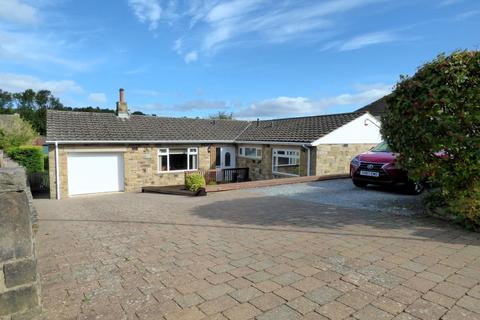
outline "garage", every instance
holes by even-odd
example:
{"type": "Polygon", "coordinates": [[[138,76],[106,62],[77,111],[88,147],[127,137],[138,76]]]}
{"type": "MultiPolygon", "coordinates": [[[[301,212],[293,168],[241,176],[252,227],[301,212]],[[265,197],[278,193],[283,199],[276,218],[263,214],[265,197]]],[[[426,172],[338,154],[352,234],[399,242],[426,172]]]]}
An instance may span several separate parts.
{"type": "Polygon", "coordinates": [[[68,178],[68,187],[69,195],[76,195],[96,193],[124,191],[124,174],[123,153],[82,153],[69,153],[67,158],[68,178]]]}

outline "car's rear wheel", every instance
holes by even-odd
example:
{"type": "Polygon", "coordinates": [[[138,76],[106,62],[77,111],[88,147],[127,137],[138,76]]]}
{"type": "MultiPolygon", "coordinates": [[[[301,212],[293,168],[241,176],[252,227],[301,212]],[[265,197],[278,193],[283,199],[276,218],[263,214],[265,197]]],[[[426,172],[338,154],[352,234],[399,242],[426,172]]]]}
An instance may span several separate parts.
{"type": "Polygon", "coordinates": [[[352,180],[353,183],[356,187],[363,188],[367,186],[367,183],[362,181],[354,180],[352,180]]]}
{"type": "Polygon", "coordinates": [[[425,188],[425,184],[423,182],[419,182],[409,181],[406,185],[406,191],[410,194],[414,195],[418,195],[422,193],[423,192],[425,188]]]}

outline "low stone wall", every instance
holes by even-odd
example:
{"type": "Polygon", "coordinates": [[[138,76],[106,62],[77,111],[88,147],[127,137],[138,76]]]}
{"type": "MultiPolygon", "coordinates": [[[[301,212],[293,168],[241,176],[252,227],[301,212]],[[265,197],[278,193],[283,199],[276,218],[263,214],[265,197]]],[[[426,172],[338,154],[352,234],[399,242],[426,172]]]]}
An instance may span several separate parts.
{"type": "Polygon", "coordinates": [[[36,212],[32,205],[32,198],[27,182],[25,170],[12,161],[4,160],[3,166],[0,170],[0,320],[9,319],[28,318],[27,314],[37,313],[40,309],[40,282],[37,274],[35,241],[36,219],[36,212]]]}

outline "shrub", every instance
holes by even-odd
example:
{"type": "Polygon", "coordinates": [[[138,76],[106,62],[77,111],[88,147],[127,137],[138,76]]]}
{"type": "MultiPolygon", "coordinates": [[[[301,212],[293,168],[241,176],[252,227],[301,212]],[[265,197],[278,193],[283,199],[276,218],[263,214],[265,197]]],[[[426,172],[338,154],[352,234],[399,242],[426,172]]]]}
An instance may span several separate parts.
{"type": "Polygon", "coordinates": [[[44,156],[40,147],[15,147],[7,150],[7,153],[9,157],[17,162],[21,165],[26,169],[27,173],[40,172],[44,171],[44,156]]]}
{"type": "Polygon", "coordinates": [[[186,189],[191,191],[196,192],[205,185],[205,179],[201,173],[196,172],[186,176],[185,181],[185,185],[186,189]]]}
{"type": "Polygon", "coordinates": [[[30,144],[37,135],[29,123],[25,121],[17,115],[2,115],[0,118],[0,149],[7,150],[8,148],[21,146],[22,145],[30,144]]]}
{"type": "Polygon", "coordinates": [[[476,228],[480,227],[480,98],[479,90],[480,84],[480,51],[457,51],[448,56],[440,55],[433,61],[422,66],[413,77],[402,76],[394,91],[387,99],[388,109],[382,119],[382,133],[393,149],[400,153],[399,165],[408,170],[412,178],[418,181],[426,176],[440,187],[438,194],[434,203],[429,206],[446,207],[449,214],[454,214],[461,220],[476,228]],[[445,152],[444,156],[438,156],[439,151],[445,152]]]}

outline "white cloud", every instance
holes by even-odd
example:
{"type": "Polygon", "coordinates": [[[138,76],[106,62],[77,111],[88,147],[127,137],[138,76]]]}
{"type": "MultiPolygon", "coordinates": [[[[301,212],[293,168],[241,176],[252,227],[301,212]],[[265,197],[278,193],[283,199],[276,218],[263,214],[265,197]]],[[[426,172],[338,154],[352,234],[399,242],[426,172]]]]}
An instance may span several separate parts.
{"type": "Polygon", "coordinates": [[[128,4],[133,11],[138,20],[142,23],[148,24],[150,30],[154,30],[157,29],[159,21],[161,17],[162,12],[162,8],[157,0],[128,0],[128,4]]]}
{"type": "MultiPolygon", "coordinates": [[[[197,58],[201,56],[212,56],[221,49],[229,46],[247,43],[281,43],[289,41],[296,41],[302,43],[319,43],[340,33],[341,20],[339,15],[371,5],[392,0],[340,0],[318,1],[282,1],[260,0],[232,0],[228,1],[212,0],[192,0],[188,1],[173,1],[176,5],[170,5],[172,1],[168,1],[163,10],[178,10],[173,13],[155,15],[155,26],[162,19],[172,25],[186,23],[187,25],[179,26],[186,31],[173,45],[173,50],[187,62],[185,54],[189,52],[197,52],[197,58]]],[[[129,0],[130,3],[134,2],[143,9],[147,3],[158,7],[157,12],[163,12],[158,1],[148,0],[129,0]]],[[[149,21],[145,13],[141,14],[142,10],[136,10],[135,13],[143,23],[149,21]]]]}
{"type": "Polygon", "coordinates": [[[0,20],[3,20],[7,22],[24,25],[32,25],[38,23],[39,19],[37,9],[21,0],[0,0],[0,20]]]}
{"type": "Polygon", "coordinates": [[[462,21],[467,20],[480,14],[480,10],[472,10],[470,11],[464,12],[457,15],[454,18],[455,21],[462,21]]]}
{"type": "Polygon", "coordinates": [[[356,36],[352,38],[344,40],[339,40],[333,41],[324,45],[321,51],[333,50],[344,51],[350,51],[360,49],[368,46],[397,41],[402,40],[396,33],[389,31],[383,31],[381,32],[376,32],[368,33],[356,36]]]}
{"type": "Polygon", "coordinates": [[[464,0],[444,0],[439,2],[439,6],[443,7],[444,6],[448,6],[456,4],[464,0]]]}
{"type": "Polygon", "coordinates": [[[264,100],[252,103],[251,105],[234,113],[236,117],[248,119],[263,118],[277,118],[295,116],[317,115],[326,113],[330,108],[340,106],[346,106],[361,107],[386,95],[391,92],[392,86],[383,84],[367,85],[358,84],[354,86],[356,93],[348,93],[320,99],[312,99],[304,97],[287,97],[283,96],[264,100]]]}
{"type": "Polygon", "coordinates": [[[322,110],[321,106],[317,106],[316,102],[304,97],[287,97],[281,96],[276,98],[263,100],[253,103],[248,107],[235,113],[235,116],[243,118],[269,118],[273,117],[277,118],[286,117],[292,115],[301,115],[310,114],[314,112],[320,114],[326,111],[322,110]]]}
{"type": "Polygon", "coordinates": [[[160,114],[165,112],[172,113],[170,112],[179,113],[186,113],[194,111],[203,111],[207,110],[217,111],[226,110],[228,107],[227,102],[223,101],[219,101],[205,100],[199,99],[197,100],[191,100],[181,103],[173,105],[167,105],[159,103],[153,103],[145,105],[141,108],[150,112],[156,112],[160,114]]]}
{"type": "Polygon", "coordinates": [[[391,42],[397,40],[398,38],[396,35],[390,32],[376,32],[372,33],[369,33],[354,37],[348,40],[342,44],[339,48],[340,51],[347,51],[359,49],[368,46],[385,43],[391,42]]]}
{"type": "Polygon", "coordinates": [[[167,109],[172,110],[174,110],[180,112],[185,112],[199,110],[221,110],[226,108],[228,104],[224,101],[197,100],[192,100],[179,104],[177,104],[171,107],[167,107],[167,109]]]}
{"type": "Polygon", "coordinates": [[[196,61],[198,59],[198,55],[197,51],[192,51],[185,55],[184,60],[187,64],[196,61]]]}
{"type": "Polygon", "coordinates": [[[24,64],[30,64],[36,68],[40,68],[51,64],[76,71],[84,71],[89,69],[98,62],[96,61],[88,61],[73,59],[65,57],[66,53],[73,49],[77,49],[76,45],[69,42],[61,38],[54,34],[43,32],[32,32],[4,31],[0,30],[0,59],[7,61],[24,64]]]}
{"type": "Polygon", "coordinates": [[[89,100],[94,103],[98,104],[102,104],[106,102],[107,101],[107,97],[106,97],[105,93],[90,93],[88,97],[89,100]]]}
{"type": "Polygon", "coordinates": [[[20,74],[6,73],[0,73],[0,88],[7,91],[14,92],[19,92],[23,91],[27,89],[32,89],[36,91],[44,89],[49,90],[55,95],[66,93],[81,93],[83,90],[75,81],[71,80],[49,80],[45,81],[33,76],[20,74]]]}

